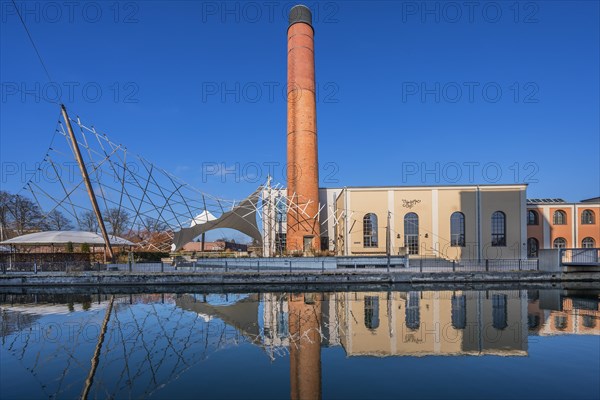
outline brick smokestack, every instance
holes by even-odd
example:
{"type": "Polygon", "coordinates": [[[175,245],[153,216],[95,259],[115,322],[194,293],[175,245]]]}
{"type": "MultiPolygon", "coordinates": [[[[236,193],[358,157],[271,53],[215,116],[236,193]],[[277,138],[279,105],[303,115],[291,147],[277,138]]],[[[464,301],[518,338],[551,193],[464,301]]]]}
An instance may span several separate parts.
{"type": "Polygon", "coordinates": [[[312,25],[312,14],[305,5],[297,5],[292,8],[289,15],[288,40],[287,123],[287,187],[289,203],[287,225],[287,250],[292,252],[320,250],[320,229],[318,216],[319,208],[318,185],[318,164],[314,54],[314,31],[312,25]]]}

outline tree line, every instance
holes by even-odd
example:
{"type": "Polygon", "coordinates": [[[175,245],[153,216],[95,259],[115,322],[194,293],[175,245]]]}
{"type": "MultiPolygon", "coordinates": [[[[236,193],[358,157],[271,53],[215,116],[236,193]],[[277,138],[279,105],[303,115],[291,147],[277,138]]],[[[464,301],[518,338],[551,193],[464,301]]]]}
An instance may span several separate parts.
{"type": "MultiPolygon", "coordinates": [[[[89,210],[84,211],[77,215],[76,222],[57,209],[46,213],[32,200],[24,196],[0,190],[0,241],[32,232],[62,230],[80,230],[92,232],[98,232],[99,228],[97,219],[94,213],[89,210]]],[[[134,228],[131,214],[126,210],[115,208],[110,208],[103,213],[103,218],[108,234],[133,239],[143,240],[150,234],[164,232],[169,230],[168,226],[163,222],[150,218],[142,219],[134,228]]]]}

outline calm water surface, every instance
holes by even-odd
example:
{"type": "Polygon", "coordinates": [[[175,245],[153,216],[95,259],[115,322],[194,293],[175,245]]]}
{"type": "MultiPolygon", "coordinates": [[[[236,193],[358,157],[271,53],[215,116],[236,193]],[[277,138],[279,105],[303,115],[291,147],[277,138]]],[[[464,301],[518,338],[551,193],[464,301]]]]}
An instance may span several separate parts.
{"type": "Polygon", "coordinates": [[[0,398],[234,398],[503,398],[600,398],[600,296],[597,291],[533,290],[508,290],[448,291],[213,294],[24,295],[0,294],[1,320],[0,398]]]}

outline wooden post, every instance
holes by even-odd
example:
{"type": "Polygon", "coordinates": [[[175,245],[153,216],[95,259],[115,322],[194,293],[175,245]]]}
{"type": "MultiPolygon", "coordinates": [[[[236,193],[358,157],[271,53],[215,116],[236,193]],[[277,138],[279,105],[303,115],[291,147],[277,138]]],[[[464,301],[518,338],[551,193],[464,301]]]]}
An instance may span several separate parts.
{"type": "Polygon", "coordinates": [[[62,115],[66,125],[69,136],[73,146],[73,150],[81,172],[92,206],[94,212],[98,222],[111,261],[114,262],[114,255],[106,228],[91,184],[88,173],[82,158],[81,153],[68,116],[65,105],[61,105],[62,115]]]}
{"type": "Polygon", "coordinates": [[[86,400],[92,385],[99,361],[99,359],[103,344],[105,335],[107,330],[107,327],[113,307],[114,300],[114,296],[112,296],[106,310],[100,333],[98,339],[93,356],[91,360],[91,367],[85,382],[85,385],[81,397],[82,400],[86,400]]]}

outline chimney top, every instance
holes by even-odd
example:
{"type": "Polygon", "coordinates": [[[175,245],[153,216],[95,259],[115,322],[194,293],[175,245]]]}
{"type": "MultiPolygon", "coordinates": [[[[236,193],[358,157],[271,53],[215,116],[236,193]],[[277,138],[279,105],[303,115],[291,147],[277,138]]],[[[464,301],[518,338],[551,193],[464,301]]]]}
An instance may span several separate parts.
{"type": "Polygon", "coordinates": [[[303,5],[296,5],[290,9],[289,16],[289,23],[288,30],[294,23],[305,23],[312,27],[312,14],[310,10],[307,6],[303,5]]]}

